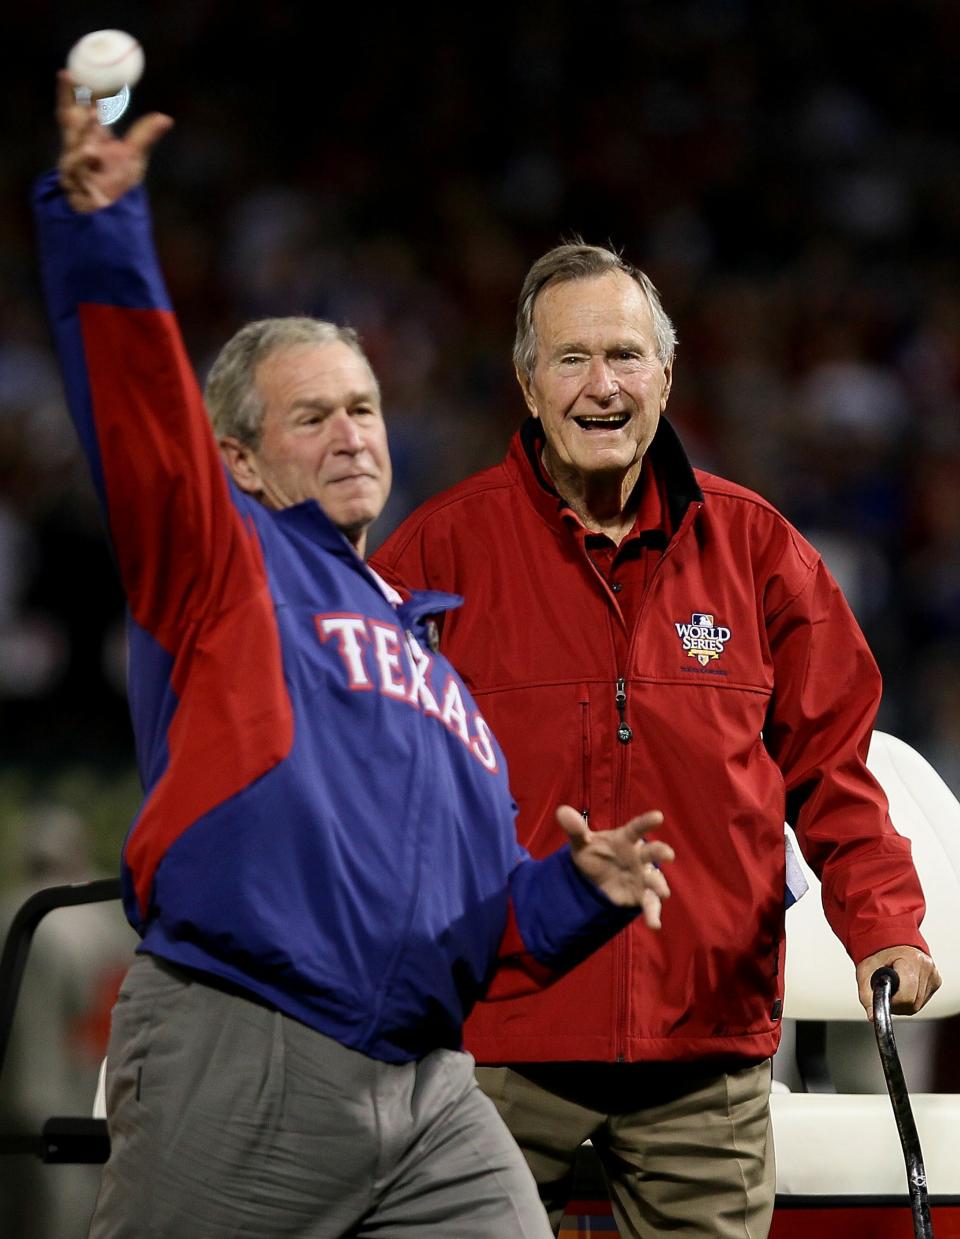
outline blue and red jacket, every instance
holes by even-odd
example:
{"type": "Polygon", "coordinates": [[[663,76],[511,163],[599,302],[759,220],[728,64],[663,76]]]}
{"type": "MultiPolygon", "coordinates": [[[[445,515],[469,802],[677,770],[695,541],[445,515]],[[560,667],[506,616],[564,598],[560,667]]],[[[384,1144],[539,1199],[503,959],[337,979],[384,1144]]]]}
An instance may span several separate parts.
{"type": "Polygon", "coordinates": [[[453,596],[421,592],[395,608],[353,549],[312,500],[275,513],[234,488],[223,467],[154,255],[145,193],[135,189],[112,207],[86,215],[73,212],[52,175],[39,183],[36,202],[45,289],[71,410],[102,505],[129,605],[130,702],[145,799],[122,849],[125,906],[147,952],[231,983],[351,1048],[392,1063],[413,1060],[438,1047],[460,1047],[462,1022],[481,993],[510,994],[541,985],[607,939],[631,918],[580,875],[567,848],[534,862],[518,844],[503,754],[463,683],[443,656],[428,650],[424,617],[459,603],[453,596]]]}

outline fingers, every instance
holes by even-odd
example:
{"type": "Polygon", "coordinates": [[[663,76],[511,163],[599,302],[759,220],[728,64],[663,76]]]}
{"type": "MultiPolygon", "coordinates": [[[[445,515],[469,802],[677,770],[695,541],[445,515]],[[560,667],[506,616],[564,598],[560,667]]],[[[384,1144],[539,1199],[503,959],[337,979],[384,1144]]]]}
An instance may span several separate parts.
{"type": "Polygon", "coordinates": [[[574,862],[584,875],[596,884],[615,905],[640,909],[649,928],[659,929],[663,901],[670,897],[670,888],[660,866],[674,860],[674,850],[664,841],[645,839],[645,833],[663,822],[663,814],[656,810],[640,815],[618,829],[591,831],[582,815],[569,805],[560,805],[556,811],[557,822],[569,837],[574,862]]]}
{"type": "Polygon", "coordinates": [[[665,876],[654,864],[648,862],[644,865],[643,874],[644,882],[647,890],[656,895],[661,900],[669,899],[671,893],[669,885],[665,876]]]}
{"type": "Polygon", "coordinates": [[[91,103],[78,103],[73,79],[65,69],[58,72],[57,83],[56,119],[61,131],[65,148],[71,149],[88,140],[93,133],[100,129],[97,110],[91,103]]]}
{"type": "Polygon", "coordinates": [[[915,958],[906,958],[896,961],[893,965],[901,979],[901,983],[897,993],[891,1001],[891,1012],[899,1014],[913,1014],[922,1009],[941,985],[941,978],[938,970],[931,957],[918,951],[915,958]]]}
{"type": "Polygon", "coordinates": [[[661,897],[653,890],[648,887],[642,898],[642,913],[645,924],[652,930],[659,931],[662,927],[661,914],[662,910],[661,897]]]}
{"type": "Polygon", "coordinates": [[[627,822],[622,828],[627,838],[633,841],[639,839],[645,834],[663,823],[663,814],[658,810],[652,810],[638,816],[627,822]]]}
{"type": "Polygon", "coordinates": [[[71,203],[78,209],[86,209],[91,205],[85,183],[90,171],[96,168],[99,158],[99,147],[104,135],[95,107],[77,101],[74,82],[68,71],[62,69],[57,76],[57,97],[56,116],[61,135],[61,150],[58,164],[61,183],[71,203]]]}
{"type": "MultiPolygon", "coordinates": [[[[646,925],[652,930],[660,930],[662,926],[661,918],[663,901],[669,899],[671,894],[670,888],[664,875],[654,864],[647,862],[644,867],[644,876],[645,888],[641,901],[642,914],[646,925]]],[[[670,859],[673,859],[672,849],[670,849],[670,859]]]]}
{"type": "Polygon", "coordinates": [[[159,139],[173,127],[174,121],[170,116],[160,113],[152,113],[138,119],[130,128],[126,135],[126,140],[137,153],[144,157],[148,154],[159,139]]]}
{"type": "Polygon", "coordinates": [[[57,80],[57,119],[61,134],[61,152],[58,166],[61,185],[72,208],[80,212],[94,211],[110,205],[143,180],[152,148],[173,125],[172,118],[161,113],[151,113],[135,121],[125,135],[119,136],[100,123],[98,109],[92,102],[77,102],[75,82],[67,70],[61,70],[57,80]]]}
{"type": "Polygon", "coordinates": [[[675,853],[673,848],[664,841],[647,841],[643,843],[644,857],[656,865],[668,864],[675,860],[675,853]]]}
{"type": "Polygon", "coordinates": [[[942,977],[936,965],[931,958],[930,963],[930,970],[926,979],[927,983],[922,998],[917,1008],[918,1011],[928,1002],[942,985],[942,977]]]}
{"type": "MultiPolygon", "coordinates": [[[[609,833],[628,844],[635,844],[643,841],[645,834],[663,823],[663,814],[658,810],[652,810],[633,818],[622,827],[609,833]]],[[[584,816],[570,805],[560,805],[556,811],[556,820],[574,844],[584,844],[594,836],[584,816]]],[[[669,863],[675,859],[674,851],[669,845],[661,841],[643,842],[642,860],[656,864],[669,863]]]]}
{"type": "Polygon", "coordinates": [[[559,805],[555,815],[558,823],[568,836],[572,845],[587,843],[591,833],[584,816],[570,805],[559,805]]]}
{"type": "Polygon", "coordinates": [[[900,982],[896,995],[892,997],[890,1007],[892,1013],[904,1015],[913,1014],[922,1009],[941,985],[941,976],[934,962],[930,956],[914,947],[903,946],[891,948],[878,952],[864,960],[857,966],[859,997],[869,1020],[873,1020],[873,994],[871,979],[878,968],[887,966],[895,970],[900,982]]]}
{"type": "MultiPolygon", "coordinates": [[[[99,122],[99,113],[94,102],[81,103],[77,101],[75,81],[67,70],[59,70],[57,78],[56,117],[62,133],[65,153],[87,145],[86,156],[90,157],[92,150],[89,143],[106,140],[110,135],[99,122]]],[[[162,136],[174,126],[173,118],[162,113],[154,112],[137,119],[130,127],[123,139],[134,156],[145,158],[162,136]]]]}
{"type": "Polygon", "coordinates": [[[67,70],[63,69],[57,72],[56,102],[56,113],[58,121],[71,109],[78,106],[75,93],[75,85],[71,76],[67,70]]]}

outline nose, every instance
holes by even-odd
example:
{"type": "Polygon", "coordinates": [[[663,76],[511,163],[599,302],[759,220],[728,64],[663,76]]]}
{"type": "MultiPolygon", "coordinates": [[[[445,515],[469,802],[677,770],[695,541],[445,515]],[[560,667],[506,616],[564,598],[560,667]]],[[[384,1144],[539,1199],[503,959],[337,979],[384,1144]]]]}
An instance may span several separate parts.
{"type": "Polygon", "coordinates": [[[586,393],[594,398],[598,403],[605,404],[619,394],[619,384],[608,360],[605,356],[594,354],[590,359],[585,389],[586,393]]]}
{"type": "Polygon", "coordinates": [[[332,442],[335,451],[354,455],[362,451],[365,445],[361,430],[355,418],[350,414],[346,408],[340,408],[333,413],[330,420],[330,426],[332,442]]]}

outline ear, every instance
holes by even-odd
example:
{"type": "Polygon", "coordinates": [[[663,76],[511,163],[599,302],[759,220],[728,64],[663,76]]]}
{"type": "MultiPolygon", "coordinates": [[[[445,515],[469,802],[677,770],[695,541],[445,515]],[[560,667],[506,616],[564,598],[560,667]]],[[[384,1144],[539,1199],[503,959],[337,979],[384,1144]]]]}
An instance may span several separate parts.
{"type": "Polygon", "coordinates": [[[224,437],[218,441],[221,457],[227,469],[237,486],[246,493],[259,497],[263,491],[263,484],[255,453],[252,448],[233,437],[224,437]]]}
{"type": "Polygon", "coordinates": [[[664,385],[660,400],[660,412],[663,413],[666,407],[672,387],[673,358],[664,369],[664,385]]]}
{"type": "Polygon", "coordinates": [[[530,382],[523,376],[519,370],[515,366],[515,374],[526,404],[529,411],[534,418],[539,418],[539,412],[531,390],[530,382]]]}

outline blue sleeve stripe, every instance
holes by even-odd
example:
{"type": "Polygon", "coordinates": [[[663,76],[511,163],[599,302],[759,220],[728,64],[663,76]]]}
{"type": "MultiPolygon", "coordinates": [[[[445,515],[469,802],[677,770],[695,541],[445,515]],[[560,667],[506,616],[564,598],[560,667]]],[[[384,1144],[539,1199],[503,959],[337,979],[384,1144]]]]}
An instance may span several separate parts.
{"type": "Polygon", "coordinates": [[[129,308],[171,310],[172,306],[154,252],[147,197],[143,187],[134,188],[111,206],[91,213],[75,213],[64,196],[55,172],[40,179],[35,188],[34,205],[41,238],[41,271],[49,307],[55,321],[84,301],[129,308]]]}
{"type": "Polygon", "coordinates": [[[40,246],[42,280],[72,416],[91,471],[92,478],[103,512],[107,513],[106,493],[78,312],[79,303],[86,302],[133,308],[170,309],[170,301],[154,255],[146,193],[140,188],[132,190],[111,207],[84,215],[72,210],[62,192],[56,172],[44,176],[35,184],[34,203],[40,246]]]}

